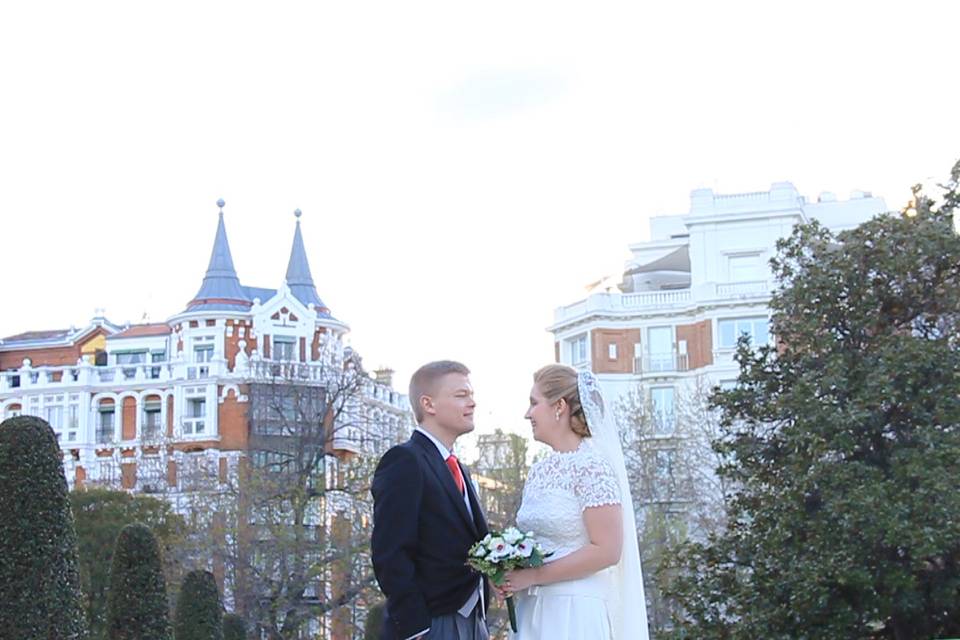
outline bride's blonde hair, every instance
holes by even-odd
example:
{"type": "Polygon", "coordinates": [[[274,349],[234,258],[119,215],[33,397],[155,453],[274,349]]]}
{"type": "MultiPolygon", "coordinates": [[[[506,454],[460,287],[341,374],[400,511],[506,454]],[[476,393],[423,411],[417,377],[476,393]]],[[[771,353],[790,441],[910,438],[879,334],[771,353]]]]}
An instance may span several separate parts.
{"type": "Polygon", "coordinates": [[[570,409],[571,427],[576,434],[582,437],[592,437],[582,406],[579,393],[577,372],[573,368],[558,364],[552,364],[543,367],[534,374],[534,382],[549,402],[553,403],[563,399],[570,409]]]}

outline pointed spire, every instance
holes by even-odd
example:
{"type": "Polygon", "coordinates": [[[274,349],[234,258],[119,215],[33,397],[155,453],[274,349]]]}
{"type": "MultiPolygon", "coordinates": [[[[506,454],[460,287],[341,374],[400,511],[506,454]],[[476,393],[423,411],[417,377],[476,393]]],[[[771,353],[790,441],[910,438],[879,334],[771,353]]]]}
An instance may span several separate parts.
{"type": "Polygon", "coordinates": [[[223,207],[226,203],[220,198],[216,203],[220,209],[218,225],[213,248],[208,267],[200,289],[188,306],[188,310],[196,310],[200,307],[207,307],[211,305],[241,305],[249,307],[250,303],[241,286],[235,270],[224,225],[223,207]]]}
{"type": "Polygon", "coordinates": [[[297,219],[293,243],[287,269],[285,280],[294,296],[305,305],[313,303],[318,310],[325,312],[329,310],[319,297],[314,284],[308,262],[300,226],[301,211],[297,209],[294,214],[297,219]]]}

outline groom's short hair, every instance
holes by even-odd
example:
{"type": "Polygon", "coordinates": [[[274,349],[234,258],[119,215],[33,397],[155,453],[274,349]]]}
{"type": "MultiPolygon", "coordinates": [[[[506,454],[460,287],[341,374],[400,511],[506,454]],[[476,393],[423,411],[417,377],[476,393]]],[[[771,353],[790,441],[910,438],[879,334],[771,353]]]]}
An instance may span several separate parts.
{"type": "Polygon", "coordinates": [[[465,375],[469,375],[470,371],[464,364],[450,360],[442,360],[428,363],[420,367],[412,376],[409,387],[409,398],[417,423],[423,422],[423,413],[420,403],[420,398],[424,395],[431,395],[438,380],[446,375],[454,373],[465,375]]]}

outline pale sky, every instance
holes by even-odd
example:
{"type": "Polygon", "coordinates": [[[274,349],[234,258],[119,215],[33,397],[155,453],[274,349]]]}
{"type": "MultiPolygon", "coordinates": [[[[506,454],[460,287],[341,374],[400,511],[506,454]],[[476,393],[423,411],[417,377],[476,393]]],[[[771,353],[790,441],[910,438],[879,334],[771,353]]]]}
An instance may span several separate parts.
{"type": "Polygon", "coordinates": [[[306,245],[320,297],[352,329],[351,339],[369,367],[393,366],[401,391],[415,367],[434,358],[459,358],[474,370],[480,433],[499,427],[526,434],[525,409],[532,371],[553,359],[552,309],[583,297],[583,285],[616,271],[628,256],[627,244],[645,239],[649,215],[686,212],[690,189],[706,186],[725,192],[764,190],[777,180],[790,180],[809,198],[826,189],[845,198],[853,188],[871,191],[899,208],[914,182],[944,178],[959,154],[956,24],[960,24],[959,2],[853,2],[461,3],[193,2],[19,2],[0,7],[0,250],[3,260],[0,335],[86,324],[98,306],[115,322],[160,321],[181,310],[197,291],[208,262],[221,196],[233,258],[243,285],[277,288],[283,278],[294,227],[293,209],[300,208],[306,245]]]}

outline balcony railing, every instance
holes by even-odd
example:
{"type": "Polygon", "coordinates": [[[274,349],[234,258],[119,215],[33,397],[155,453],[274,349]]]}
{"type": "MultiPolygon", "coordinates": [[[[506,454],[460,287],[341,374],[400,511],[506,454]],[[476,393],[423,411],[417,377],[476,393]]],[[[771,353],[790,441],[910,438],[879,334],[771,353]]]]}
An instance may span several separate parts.
{"type": "Polygon", "coordinates": [[[716,285],[716,297],[721,298],[725,298],[763,296],[770,293],[770,284],[766,281],[751,281],[747,282],[723,283],[716,285]]]}
{"type": "Polygon", "coordinates": [[[177,379],[195,380],[221,376],[227,373],[225,360],[215,360],[204,363],[162,362],[98,366],[87,364],[64,366],[25,367],[17,370],[0,371],[0,394],[16,390],[21,391],[30,388],[59,388],[71,386],[88,386],[147,383],[177,379]]]}
{"type": "Polygon", "coordinates": [[[688,354],[682,354],[675,352],[670,353],[657,353],[645,354],[639,357],[634,358],[634,374],[647,374],[677,372],[683,372],[689,370],[689,365],[688,354]]]}
{"type": "Polygon", "coordinates": [[[112,425],[108,426],[98,425],[96,431],[96,442],[99,444],[108,444],[113,442],[114,436],[114,428],[112,425]]]}
{"type": "Polygon", "coordinates": [[[619,313],[628,314],[635,311],[662,310],[692,307],[700,303],[715,303],[730,299],[761,298],[770,295],[771,287],[769,281],[761,281],[718,283],[707,283],[686,289],[651,291],[624,294],[620,293],[600,293],[594,294],[578,302],[555,309],[554,322],[559,324],[596,313],[619,313]]]}

